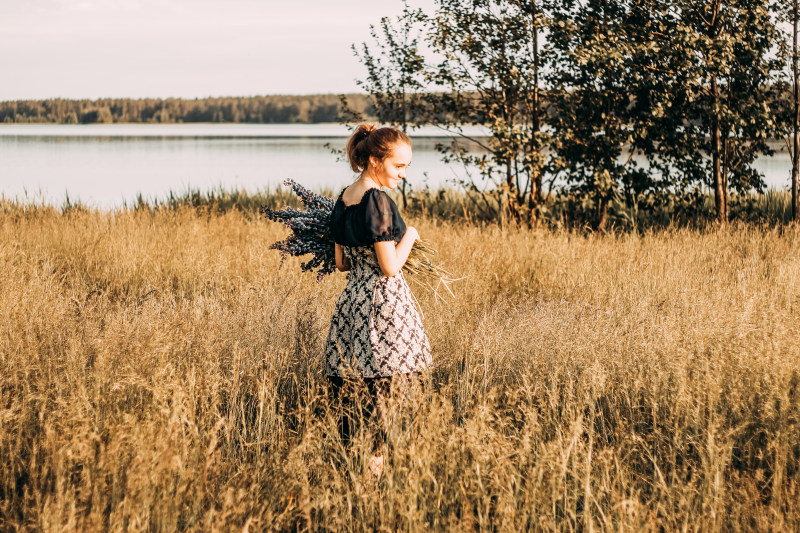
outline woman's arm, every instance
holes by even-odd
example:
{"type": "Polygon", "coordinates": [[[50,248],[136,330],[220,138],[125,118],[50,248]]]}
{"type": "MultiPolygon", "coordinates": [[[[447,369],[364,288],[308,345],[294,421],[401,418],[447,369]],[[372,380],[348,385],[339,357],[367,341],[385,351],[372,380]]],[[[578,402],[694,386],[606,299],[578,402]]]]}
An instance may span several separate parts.
{"type": "Polygon", "coordinates": [[[335,260],[336,266],[338,270],[343,272],[351,270],[351,266],[348,259],[344,256],[342,248],[340,244],[335,243],[335,260]]]}
{"type": "Polygon", "coordinates": [[[407,260],[414,243],[419,237],[417,230],[412,227],[408,227],[401,241],[396,246],[393,240],[387,241],[375,242],[374,245],[379,265],[383,274],[389,277],[393,276],[403,267],[407,260]]]}

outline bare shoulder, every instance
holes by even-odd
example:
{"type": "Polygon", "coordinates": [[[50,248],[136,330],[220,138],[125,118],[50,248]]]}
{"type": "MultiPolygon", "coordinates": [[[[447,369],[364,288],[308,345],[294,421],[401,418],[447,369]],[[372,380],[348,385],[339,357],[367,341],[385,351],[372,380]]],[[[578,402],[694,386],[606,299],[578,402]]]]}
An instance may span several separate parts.
{"type": "Polygon", "coordinates": [[[359,191],[360,188],[358,184],[352,184],[343,191],[342,198],[343,202],[347,205],[351,205],[359,201],[364,191],[363,190],[359,191]]]}
{"type": "Polygon", "coordinates": [[[345,189],[342,196],[342,201],[348,206],[358,204],[363,199],[365,195],[371,188],[362,185],[358,183],[354,183],[345,189]]]}

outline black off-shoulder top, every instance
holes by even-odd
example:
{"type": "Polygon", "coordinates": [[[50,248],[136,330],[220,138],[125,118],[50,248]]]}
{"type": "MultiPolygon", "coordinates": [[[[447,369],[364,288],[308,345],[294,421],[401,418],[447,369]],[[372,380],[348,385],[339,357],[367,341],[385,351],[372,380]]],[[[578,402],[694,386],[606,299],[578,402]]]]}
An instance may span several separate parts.
{"type": "Polygon", "coordinates": [[[330,226],[335,242],[347,246],[361,246],[370,245],[376,242],[393,240],[399,243],[406,231],[406,225],[401,216],[395,203],[386,193],[375,188],[370,188],[364,194],[360,202],[349,206],[345,205],[343,199],[344,188],[335,203],[330,220],[330,226]]]}

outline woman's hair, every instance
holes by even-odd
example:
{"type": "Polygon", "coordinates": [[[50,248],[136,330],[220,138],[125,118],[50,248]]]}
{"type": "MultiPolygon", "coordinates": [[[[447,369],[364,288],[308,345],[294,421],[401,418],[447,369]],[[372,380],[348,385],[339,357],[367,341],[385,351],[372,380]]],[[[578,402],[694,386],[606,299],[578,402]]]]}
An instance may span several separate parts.
{"type": "Polygon", "coordinates": [[[382,161],[389,156],[394,146],[399,143],[405,143],[411,146],[411,141],[405,133],[393,127],[377,127],[372,124],[360,124],[353,133],[346,144],[346,154],[351,167],[354,172],[362,172],[368,167],[370,156],[382,161]]]}

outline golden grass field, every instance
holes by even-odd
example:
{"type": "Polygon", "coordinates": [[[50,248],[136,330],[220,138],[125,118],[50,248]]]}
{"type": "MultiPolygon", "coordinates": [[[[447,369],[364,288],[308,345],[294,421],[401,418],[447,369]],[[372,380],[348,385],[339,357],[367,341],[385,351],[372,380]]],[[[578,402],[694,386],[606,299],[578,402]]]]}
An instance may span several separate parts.
{"type": "Polygon", "coordinates": [[[216,214],[204,209],[59,210],[5,202],[0,215],[0,531],[367,530],[800,531],[800,228],[742,225],[723,230],[676,229],[602,236],[564,231],[509,230],[422,218],[408,220],[439,249],[441,263],[462,279],[445,302],[416,289],[436,364],[422,398],[397,403],[386,449],[386,471],[377,483],[364,478],[369,436],[363,430],[351,449],[343,449],[325,390],[320,356],[333,307],[346,278],[340,273],[319,282],[267,247],[287,234],[280,225],[234,211],[216,214]]]}

